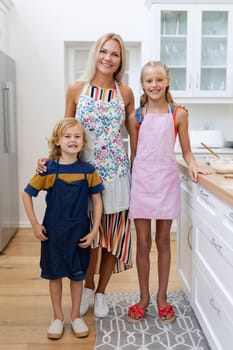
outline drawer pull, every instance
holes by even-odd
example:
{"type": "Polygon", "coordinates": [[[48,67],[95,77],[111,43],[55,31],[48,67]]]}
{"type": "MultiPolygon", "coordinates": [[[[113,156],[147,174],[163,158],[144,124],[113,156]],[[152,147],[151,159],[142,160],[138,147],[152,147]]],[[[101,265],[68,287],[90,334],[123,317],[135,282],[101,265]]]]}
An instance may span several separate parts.
{"type": "Polygon", "coordinates": [[[192,242],[191,238],[193,227],[193,225],[191,225],[188,231],[187,240],[188,245],[191,251],[192,251],[192,242]]]}
{"type": "Polygon", "coordinates": [[[201,198],[202,198],[206,201],[208,201],[209,195],[202,190],[200,190],[200,194],[201,198]]]}
{"type": "Polygon", "coordinates": [[[215,304],[214,300],[212,297],[210,300],[210,304],[211,306],[216,312],[218,316],[219,317],[220,317],[221,311],[215,304]]]}
{"type": "Polygon", "coordinates": [[[183,175],[182,178],[183,181],[188,182],[188,178],[183,175]]]}
{"type": "Polygon", "coordinates": [[[222,251],[222,246],[217,243],[216,242],[214,238],[212,238],[211,241],[212,244],[220,255],[222,256],[222,252],[221,249],[222,251]]]}

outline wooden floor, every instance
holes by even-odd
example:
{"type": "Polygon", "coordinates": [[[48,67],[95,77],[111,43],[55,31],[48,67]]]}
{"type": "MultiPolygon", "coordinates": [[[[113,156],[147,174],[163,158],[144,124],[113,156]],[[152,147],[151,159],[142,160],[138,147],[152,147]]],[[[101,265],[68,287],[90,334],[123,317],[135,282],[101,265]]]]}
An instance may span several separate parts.
{"type": "MultiPolygon", "coordinates": [[[[69,321],[70,303],[69,284],[68,280],[64,280],[64,291],[63,303],[65,315],[65,332],[61,340],[51,340],[47,339],[47,328],[52,315],[49,295],[48,290],[48,282],[40,278],[39,259],[40,244],[33,235],[31,229],[20,229],[0,256],[0,350],[77,350],[78,348],[82,350],[93,350],[95,342],[95,321],[93,315],[93,306],[84,317],[86,322],[89,326],[90,334],[87,338],[79,339],[74,336],[70,328],[69,321]]],[[[106,293],[113,293],[123,291],[138,291],[136,268],[134,262],[134,268],[128,271],[118,274],[113,275],[106,293]]],[[[176,274],[176,245],[175,241],[171,241],[172,251],[172,264],[170,277],[169,290],[179,290],[182,288],[176,274]]],[[[156,266],[156,256],[154,244],[151,256],[151,291],[156,290],[157,281],[156,266]]],[[[133,235],[133,255],[135,263],[135,240],[133,235]]]]}

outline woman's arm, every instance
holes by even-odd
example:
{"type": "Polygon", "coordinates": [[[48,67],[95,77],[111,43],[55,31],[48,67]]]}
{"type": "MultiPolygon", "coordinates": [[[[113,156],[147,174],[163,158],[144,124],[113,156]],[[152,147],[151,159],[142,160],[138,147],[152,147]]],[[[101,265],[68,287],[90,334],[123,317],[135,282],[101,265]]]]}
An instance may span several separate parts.
{"type": "Polygon", "coordinates": [[[75,117],[76,109],[79,98],[85,83],[80,81],[78,81],[68,86],[66,94],[66,104],[65,113],[64,117],[73,118],[75,117]]]}
{"type": "Polygon", "coordinates": [[[137,132],[136,125],[135,112],[134,97],[132,89],[125,85],[120,85],[121,93],[124,101],[126,114],[125,125],[125,126],[130,138],[131,161],[131,166],[135,157],[137,144],[137,132]]]}
{"type": "Polygon", "coordinates": [[[133,111],[128,117],[128,132],[130,137],[130,141],[131,159],[131,167],[132,167],[134,159],[136,155],[137,146],[138,132],[136,119],[135,115],[135,111],[133,111]]]}
{"type": "MultiPolygon", "coordinates": [[[[73,84],[72,84],[67,88],[66,97],[66,106],[64,118],[65,117],[75,118],[76,106],[77,102],[80,94],[85,83],[81,82],[77,82],[73,84]]],[[[49,158],[40,158],[38,161],[36,171],[37,174],[45,172],[47,170],[46,165],[46,164],[49,160],[49,158]]]]}
{"type": "Polygon", "coordinates": [[[130,88],[126,85],[120,85],[120,91],[124,102],[126,115],[125,124],[127,130],[128,132],[128,117],[134,112],[135,108],[134,101],[134,97],[132,89],[130,88]]]}

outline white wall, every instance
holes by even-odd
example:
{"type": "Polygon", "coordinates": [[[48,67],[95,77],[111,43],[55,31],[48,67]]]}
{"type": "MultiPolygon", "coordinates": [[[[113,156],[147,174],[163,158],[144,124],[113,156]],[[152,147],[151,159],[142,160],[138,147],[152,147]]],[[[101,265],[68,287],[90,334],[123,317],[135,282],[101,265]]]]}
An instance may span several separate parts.
{"type": "MultiPolygon", "coordinates": [[[[16,60],[17,76],[18,146],[19,162],[19,184],[20,194],[35,170],[38,157],[46,156],[48,152],[46,139],[50,134],[54,123],[64,115],[65,100],[64,65],[64,41],[94,41],[106,32],[118,32],[125,41],[144,41],[144,14],[147,10],[144,6],[144,0],[120,0],[116,1],[102,0],[13,0],[14,4],[10,11],[10,55],[16,60]]],[[[41,218],[44,205],[43,200],[44,196],[40,194],[39,199],[35,201],[35,207],[41,218]]],[[[26,226],[28,222],[20,200],[20,226],[26,226]]]]}
{"type": "MultiPolygon", "coordinates": [[[[106,32],[116,32],[122,35],[124,41],[137,42],[142,42],[141,62],[146,62],[149,56],[150,48],[147,18],[148,10],[144,5],[144,0],[49,0],[13,0],[14,4],[10,11],[9,54],[16,60],[17,76],[18,143],[19,165],[19,190],[20,194],[34,171],[36,167],[37,159],[47,155],[47,139],[56,120],[63,117],[65,104],[64,53],[64,41],[94,41],[106,32]]],[[[232,130],[233,126],[232,116],[233,112],[233,105],[215,105],[188,105],[190,129],[203,129],[210,120],[216,129],[223,129],[225,140],[233,140],[232,130]]],[[[40,199],[34,202],[38,213],[42,217],[44,205],[43,195],[40,195],[40,199]]],[[[29,225],[20,200],[20,226],[29,225]]]]}
{"type": "Polygon", "coordinates": [[[205,104],[187,105],[189,112],[189,128],[193,130],[201,130],[209,128],[212,129],[222,130],[225,141],[233,141],[233,131],[232,133],[233,127],[233,104],[218,104],[214,103],[212,104],[205,104]]]}

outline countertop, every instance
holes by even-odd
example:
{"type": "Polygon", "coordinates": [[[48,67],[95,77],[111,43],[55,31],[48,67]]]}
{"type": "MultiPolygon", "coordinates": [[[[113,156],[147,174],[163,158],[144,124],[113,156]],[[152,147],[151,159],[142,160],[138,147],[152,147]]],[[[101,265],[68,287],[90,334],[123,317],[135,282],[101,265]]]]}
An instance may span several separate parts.
{"type": "MultiPolygon", "coordinates": [[[[217,154],[224,155],[232,155],[233,158],[233,149],[232,147],[228,147],[216,148],[212,147],[212,148],[217,154]]],[[[204,155],[202,154],[210,155],[210,153],[203,147],[192,147],[192,153],[195,155],[204,155]]],[[[177,148],[175,151],[175,152],[177,155],[181,155],[182,153],[180,148],[177,148]]]]}
{"type": "MultiPolygon", "coordinates": [[[[198,165],[203,168],[212,169],[213,173],[206,175],[198,174],[198,184],[199,184],[205,188],[219,199],[226,203],[228,205],[232,207],[233,207],[233,178],[224,178],[224,174],[219,174],[215,173],[211,167],[206,164],[206,161],[197,159],[198,165]]],[[[183,159],[177,159],[178,164],[180,172],[184,173],[185,175],[189,176],[188,172],[188,168],[183,159]]]]}

